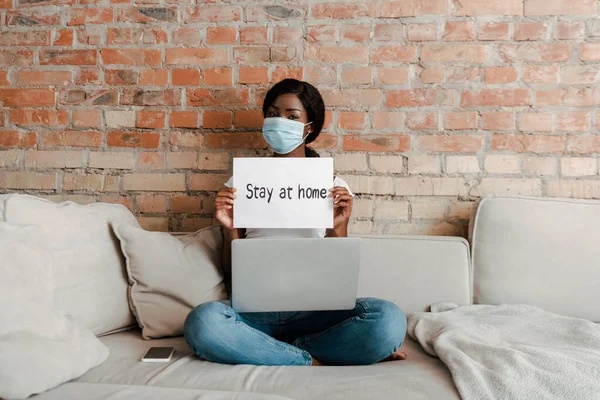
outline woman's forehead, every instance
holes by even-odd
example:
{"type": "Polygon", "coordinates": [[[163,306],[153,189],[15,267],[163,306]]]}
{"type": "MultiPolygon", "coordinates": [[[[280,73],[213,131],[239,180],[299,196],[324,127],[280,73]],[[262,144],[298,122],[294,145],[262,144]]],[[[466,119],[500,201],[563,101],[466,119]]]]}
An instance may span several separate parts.
{"type": "Polygon", "coordinates": [[[299,98],[294,94],[282,94],[276,98],[271,107],[278,109],[281,111],[292,110],[298,110],[302,112],[305,110],[299,98]]]}

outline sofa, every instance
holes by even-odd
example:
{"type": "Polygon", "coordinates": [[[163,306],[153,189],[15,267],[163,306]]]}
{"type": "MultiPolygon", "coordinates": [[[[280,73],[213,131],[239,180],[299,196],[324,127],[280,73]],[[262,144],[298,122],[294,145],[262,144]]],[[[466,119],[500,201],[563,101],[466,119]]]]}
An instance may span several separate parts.
{"type": "MultiPolygon", "coordinates": [[[[409,315],[427,310],[432,303],[449,302],[459,305],[481,304],[531,304],[556,313],[600,322],[600,291],[596,288],[600,279],[600,249],[597,245],[600,235],[600,216],[600,202],[560,199],[499,197],[482,199],[471,221],[469,241],[456,237],[416,236],[363,236],[358,297],[379,297],[396,303],[409,315]]],[[[193,355],[182,336],[145,340],[127,301],[131,296],[127,273],[120,271],[121,282],[109,284],[117,288],[117,298],[111,306],[113,316],[120,320],[116,329],[100,319],[112,316],[81,309],[87,300],[76,296],[71,299],[80,302],[71,308],[70,316],[91,329],[109,350],[107,359],[82,375],[32,397],[40,400],[61,399],[267,399],[456,399],[460,397],[448,368],[438,359],[425,353],[420,345],[407,336],[402,348],[407,354],[407,360],[381,363],[369,366],[319,367],[273,367],[242,365],[220,365],[204,361],[193,355]],[[141,363],[140,358],[151,346],[173,346],[176,350],[170,363],[141,363]]],[[[45,201],[22,195],[0,195],[0,221],[28,223],[44,220],[46,224],[76,224],[81,231],[91,227],[73,220],[59,222],[46,212],[41,215],[33,208],[45,201]]],[[[123,222],[135,225],[127,209],[111,209],[108,226],[123,222]]],[[[116,244],[110,251],[125,264],[122,248],[116,244]]],[[[87,285],[86,290],[93,291],[95,285],[87,285]]],[[[92,291],[86,296],[99,299],[92,291]]]]}

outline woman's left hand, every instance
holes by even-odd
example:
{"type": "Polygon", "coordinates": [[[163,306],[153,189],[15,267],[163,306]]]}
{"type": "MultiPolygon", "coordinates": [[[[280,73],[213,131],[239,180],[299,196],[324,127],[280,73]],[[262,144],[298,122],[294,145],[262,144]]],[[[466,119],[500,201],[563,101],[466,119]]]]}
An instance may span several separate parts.
{"type": "Polygon", "coordinates": [[[334,226],[333,231],[344,236],[347,234],[347,228],[352,210],[353,198],[350,194],[347,188],[341,186],[337,186],[331,189],[330,197],[332,197],[334,205],[334,226]]]}

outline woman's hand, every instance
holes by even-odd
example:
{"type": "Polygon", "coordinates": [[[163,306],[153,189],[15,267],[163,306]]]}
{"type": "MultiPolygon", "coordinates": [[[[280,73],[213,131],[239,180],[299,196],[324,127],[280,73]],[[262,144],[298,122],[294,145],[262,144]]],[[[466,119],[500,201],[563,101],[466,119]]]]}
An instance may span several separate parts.
{"type": "Polygon", "coordinates": [[[332,197],[334,205],[334,226],[332,232],[326,236],[344,237],[347,236],[347,228],[352,210],[353,199],[346,187],[336,186],[331,191],[330,197],[332,197]]]}
{"type": "Polygon", "coordinates": [[[218,222],[222,224],[226,229],[233,230],[233,203],[236,196],[236,189],[227,187],[220,190],[216,196],[215,205],[216,213],[215,211],[215,216],[218,222]]]}

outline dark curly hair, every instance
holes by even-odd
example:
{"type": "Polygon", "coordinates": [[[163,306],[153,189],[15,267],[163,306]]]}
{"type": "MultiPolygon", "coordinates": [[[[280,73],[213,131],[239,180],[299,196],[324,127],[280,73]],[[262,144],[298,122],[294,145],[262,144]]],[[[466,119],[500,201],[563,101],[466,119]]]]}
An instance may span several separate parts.
{"type": "MultiPolygon", "coordinates": [[[[323,127],[325,118],[325,107],[323,99],[318,90],[312,85],[306,82],[293,79],[284,79],[273,86],[267,93],[263,105],[263,114],[266,119],[268,111],[271,106],[280,95],[287,94],[295,94],[302,103],[307,113],[309,122],[311,120],[313,129],[304,142],[308,144],[316,140],[320,133],[323,127]]],[[[305,146],[305,155],[308,157],[319,157],[318,153],[310,147],[305,146]]]]}

